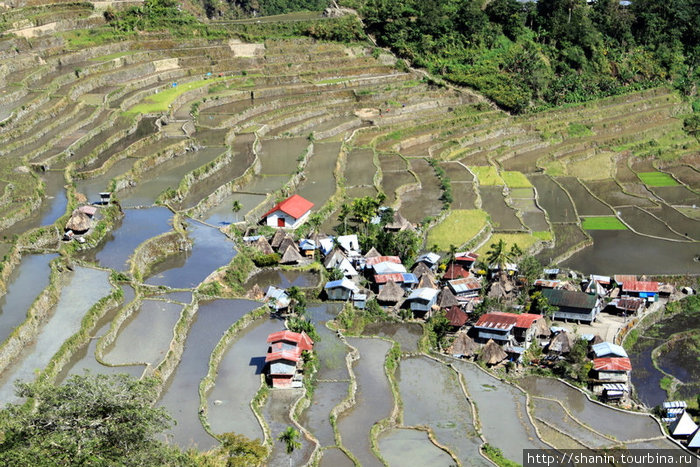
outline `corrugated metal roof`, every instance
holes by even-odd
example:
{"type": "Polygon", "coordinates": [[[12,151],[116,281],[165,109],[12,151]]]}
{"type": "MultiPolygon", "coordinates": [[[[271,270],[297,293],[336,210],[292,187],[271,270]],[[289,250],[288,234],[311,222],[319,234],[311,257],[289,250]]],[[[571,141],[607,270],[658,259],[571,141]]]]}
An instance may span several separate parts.
{"type": "Polygon", "coordinates": [[[268,343],[273,343],[281,341],[295,342],[301,350],[311,350],[313,344],[313,340],[304,332],[298,333],[291,331],[287,330],[283,330],[268,335],[267,340],[268,343]]]}
{"type": "Polygon", "coordinates": [[[429,301],[434,299],[438,295],[438,290],[429,288],[418,288],[409,295],[408,300],[419,299],[425,300],[429,301]]]}
{"type": "Polygon", "coordinates": [[[558,287],[561,283],[561,281],[560,280],[538,279],[534,281],[533,285],[537,287],[550,288],[554,288],[558,287]]]}
{"type": "Polygon", "coordinates": [[[549,304],[553,306],[561,306],[591,310],[596,305],[597,299],[595,295],[587,294],[583,292],[563,290],[561,289],[546,289],[541,292],[547,299],[549,304]]]}
{"type": "Polygon", "coordinates": [[[455,263],[450,263],[447,268],[442,278],[449,280],[467,277],[470,275],[469,271],[460,265],[455,263]]]}
{"type": "Polygon", "coordinates": [[[597,357],[610,356],[614,356],[627,358],[628,355],[624,348],[619,345],[613,343],[607,342],[603,342],[592,346],[592,349],[596,356],[597,357]]]}
{"type": "Polygon", "coordinates": [[[456,294],[462,293],[470,291],[480,290],[482,286],[480,281],[474,277],[467,277],[448,281],[448,285],[452,291],[456,294]]]}
{"type": "Polygon", "coordinates": [[[282,351],[273,352],[266,354],[265,362],[271,362],[279,360],[287,360],[295,362],[298,362],[301,356],[301,351],[297,350],[280,350],[282,351]]]}
{"type": "Polygon", "coordinates": [[[618,284],[621,284],[626,281],[636,281],[638,276],[634,275],[614,275],[613,277],[615,282],[618,284]]]}
{"type": "Polygon", "coordinates": [[[392,263],[398,264],[402,264],[401,259],[397,256],[377,256],[375,257],[366,258],[365,264],[371,266],[381,263],[387,262],[392,263]]]}
{"type": "Polygon", "coordinates": [[[393,262],[381,262],[372,266],[375,274],[402,273],[407,272],[405,268],[402,264],[398,264],[393,262]]]}
{"type": "Polygon", "coordinates": [[[609,276],[605,276],[592,274],[590,276],[590,280],[593,281],[606,285],[611,283],[611,279],[609,276]]]}
{"type": "Polygon", "coordinates": [[[416,262],[424,262],[435,265],[440,259],[440,257],[438,254],[431,252],[430,252],[419,256],[416,260],[416,262]]]}
{"type": "Polygon", "coordinates": [[[645,292],[658,293],[659,283],[654,281],[624,281],[622,287],[622,292],[645,292]]]}
{"type": "Polygon", "coordinates": [[[388,274],[378,274],[373,276],[376,284],[382,284],[391,281],[399,283],[417,283],[418,281],[415,275],[411,273],[390,273],[388,274]]]}
{"type": "Polygon", "coordinates": [[[544,317],[539,314],[523,313],[522,314],[516,315],[517,319],[515,327],[529,329],[535,321],[544,317]]]}
{"type": "Polygon", "coordinates": [[[459,252],[455,253],[455,261],[460,262],[474,262],[479,256],[478,254],[470,252],[459,252]]]}
{"type": "Polygon", "coordinates": [[[508,330],[512,329],[517,323],[517,315],[513,313],[495,312],[491,312],[481,316],[474,326],[477,328],[508,330]]]}
{"type": "Polygon", "coordinates": [[[680,408],[684,409],[687,408],[687,402],[685,401],[665,401],[667,402],[663,402],[663,408],[666,409],[680,408]]]}
{"type": "Polygon", "coordinates": [[[594,369],[597,371],[631,371],[632,367],[629,358],[623,358],[611,357],[609,358],[594,358],[593,363],[594,369]]]}
{"type": "Polygon", "coordinates": [[[338,287],[350,290],[354,293],[359,292],[359,288],[350,280],[344,278],[344,279],[332,281],[327,282],[324,287],[325,289],[329,289],[338,287]]]}

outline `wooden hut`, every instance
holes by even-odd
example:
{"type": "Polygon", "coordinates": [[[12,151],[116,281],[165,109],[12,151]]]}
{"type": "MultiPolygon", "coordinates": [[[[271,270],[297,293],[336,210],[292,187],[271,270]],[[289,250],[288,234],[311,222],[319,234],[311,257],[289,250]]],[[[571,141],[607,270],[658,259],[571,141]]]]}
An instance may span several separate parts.
{"type": "Polygon", "coordinates": [[[375,247],[371,247],[370,249],[364,256],[365,259],[374,257],[378,257],[382,255],[380,253],[375,247]]]}
{"type": "Polygon", "coordinates": [[[270,242],[272,248],[278,249],[282,241],[286,237],[286,233],[282,230],[280,229],[275,232],[270,242]]]}
{"type": "Polygon", "coordinates": [[[456,357],[470,357],[477,353],[478,346],[465,332],[457,333],[456,337],[452,345],[448,350],[449,354],[456,357]]]}
{"type": "Polygon", "coordinates": [[[244,297],[251,300],[262,300],[265,296],[265,294],[258,284],[255,284],[251,289],[247,291],[244,297]]]}
{"type": "Polygon", "coordinates": [[[468,314],[458,306],[453,306],[446,312],[446,318],[450,323],[453,328],[460,328],[466,324],[468,320],[468,314]]]}
{"type": "Polygon", "coordinates": [[[394,281],[389,281],[382,288],[377,297],[378,302],[384,304],[395,304],[403,299],[404,295],[404,289],[398,284],[394,281]]]}
{"type": "Polygon", "coordinates": [[[437,305],[442,309],[448,309],[454,306],[459,306],[460,304],[455,296],[450,290],[447,286],[444,286],[440,292],[438,298],[437,305]]]}
{"type": "Polygon", "coordinates": [[[90,217],[86,214],[76,209],[73,212],[70,219],[68,221],[65,228],[66,231],[71,231],[78,235],[83,234],[87,232],[91,226],[91,221],[90,217]]]}
{"type": "Polygon", "coordinates": [[[299,253],[299,249],[297,244],[292,237],[288,235],[281,241],[279,246],[278,251],[282,252],[286,251],[289,246],[293,247],[299,253]]]}
{"type": "Polygon", "coordinates": [[[553,353],[562,354],[570,352],[574,344],[574,337],[566,331],[561,331],[553,338],[551,340],[548,346],[548,352],[553,353]]]}
{"type": "Polygon", "coordinates": [[[266,238],[262,236],[252,245],[257,249],[263,254],[267,255],[275,253],[269,242],[265,239],[266,238]]]}
{"type": "Polygon", "coordinates": [[[507,353],[494,341],[491,338],[483,348],[478,356],[479,360],[489,365],[495,365],[507,358],[507,353]]]}
{"type": "Polygon", "coordinates": [[[289,245],[284,252],[280,261],[281,264],[297,264],[303,260],[303,258],[297,249],[293,245],[289,245]]]}
{"type": "Polygon", "coordinates": [[[420,288],[427,288],[438,289],[437,285],[433,279],[431,274],[422,274],[424,275],[420,276],[419,282],[417,287],[420,288]]]}

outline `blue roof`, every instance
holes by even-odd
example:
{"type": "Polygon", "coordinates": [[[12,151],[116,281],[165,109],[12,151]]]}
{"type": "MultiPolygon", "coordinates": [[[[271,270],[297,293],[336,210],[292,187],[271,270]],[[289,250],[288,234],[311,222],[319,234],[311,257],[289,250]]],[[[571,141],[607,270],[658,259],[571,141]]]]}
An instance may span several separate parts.
{"type": "Polygon", "coordinates": [[[352,290],[354,292],[359,292],[359,288],[351,281],[344,277],[343,279],[332,281],[327,282],[324,287],[325,289],[329,289],[338,287],[342,287],[346,289],[352,290]]]}
{"type": "Polygon", "coordinates": [[[618,345],[608,342],[603,342],[592,346],[592,349],[596,356],[596,357],[613,354],[614,355],[625,358],[628,358],[628,355],[624,348],[618,345]]]}
{"type": "Polygon", "coordinates": [[[418,280],[416,276],[412,273],[402,273],[403,278],[404,280],[404,284],[409,283],[418,283],[418,280]]]}

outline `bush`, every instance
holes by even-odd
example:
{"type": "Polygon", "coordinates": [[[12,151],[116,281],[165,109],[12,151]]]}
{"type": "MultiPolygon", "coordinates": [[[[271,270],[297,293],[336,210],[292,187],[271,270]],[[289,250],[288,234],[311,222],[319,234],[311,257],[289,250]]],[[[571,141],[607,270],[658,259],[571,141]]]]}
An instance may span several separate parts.
{"type": "Polygon", "coordinates": [[[254,256],[253,259],[254,264],[258,267],[266,267],[270,266],[277,265],[281,259],[279,254],[275,253],[267,254],[259,253],[254,256]]]}

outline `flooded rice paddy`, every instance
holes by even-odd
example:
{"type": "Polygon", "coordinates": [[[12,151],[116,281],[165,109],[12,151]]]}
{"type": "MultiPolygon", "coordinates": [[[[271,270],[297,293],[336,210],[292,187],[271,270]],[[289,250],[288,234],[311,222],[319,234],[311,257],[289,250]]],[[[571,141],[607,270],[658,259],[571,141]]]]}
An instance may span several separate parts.
{"type": "Polygon", "coordinates": [[[199,395],[199,383],[207,373],[211,353],[221,337],[228,328],[245,314],[260,306],[257,302],[241,300],[218,300],[206,303],[201,303],[189,330],[180,362],[175,371],[170,377],[158,405],[165,407],[177,423],[167,434],[168,439],[181,446],[196,446],[200,449],[209,449],[217,443],[216,439],[207,433],[200,422],[199,415],[200,400],[199,395]]]}
{"type": "Polygon", "coordinates": [[[215,270],[229,263],[235,253],[233,242],[217,229],[195,222],[187,222],[187,235],[193,242],[192,248],[179,254],[171,256],[157,265],[151,276],[144,282],[154,285],[162,285],[174,288],[191,288],[196,286],[215,270]]]}
{"type": "Polygon", "coordinates": [[[35,369],[44,368],[63,343],[67,339],[79,330],[82,319],[87,312],[98,300],[107,295],[113,290],[108,280],[109,272],[82,267],[76,267],[74,272],[70,273],[69,281],[61,290],[58,302],[37,336],[31,344],[24,347],[21,353],[14,361],[0,376],[0,400],[4,403],[17,401],[14,391],[14,381],[20,379],[26,382],[33,380],[35,375],[35,369]]]}
{"type": "Polygon", "coordinates": [[[358,349],[361,358],[355,362],[353,369],[357,379],[356,404],[338,417],[337,425],[343,444],[359,461],[364,466],[376,466],[381,465],[380,461],[374,454],[371,449],[369,434],[371,427],[377,422],[389,416],[392,410],[394,402],[387,377],[384,371],[384,363],[385,357],[391,346],[389,342],[379,339],[365,338],[348,338],[349,344],[358,349]]]}
{"type": "Polygon", "coordinates": [[[35,300],[49,283],[51,269],[50,262],[59,255],[56,254],[47,254],[43,255],[28,255],[23,257],[18,267],[14,269],[7,283],[7,292],[0,297],[0,342],[4,342],[14,329],[26,319],[27,311],[35,300]]]}
{"type": "Polygon", "coordinates": [[[394,429],[390,431],[382,434],[379,438],[379,449],[382,456],[390,466],[403,466],[452,465],[454,461],[449,454],[435,446],[430,440],[426,432],[417,430],[407,429],[394,429]]]}

